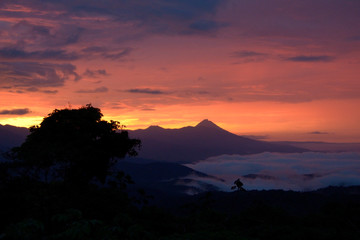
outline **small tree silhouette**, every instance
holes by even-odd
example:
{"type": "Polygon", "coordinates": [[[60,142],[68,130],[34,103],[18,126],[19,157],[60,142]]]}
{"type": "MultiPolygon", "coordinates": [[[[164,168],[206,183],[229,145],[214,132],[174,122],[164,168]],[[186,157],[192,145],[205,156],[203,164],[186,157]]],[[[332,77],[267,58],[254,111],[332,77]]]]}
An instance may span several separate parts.
{"type": "Polygon", "coordinates": [[[13,149],[14,157],[22,163],[26,168],[39,169],[48,174],[50,167],[57,166],[56,174],[61,176],[65,182],[73,184],[86,184],[95,177],[100,181],[104,182],[110,166],[115,163],[117,158],[122,158],[128,155],[132,156],[137,155],[137,150],[140,146],[140,140],[129,138],[128,132],[123,130],[119,122],[110,120],[110,122],[102,120],[102,114],[100,110],[89,104],[78,109],[56,109],[46,117],[43,120],[40,125],[31,127],[30,132],[25,141],[20,147],[13,149]]]}
{"type": "Polygon", "coordinates": [[[234,183],[235,185],[231,187],[231,190],[233,190],[237,189],[237,191],[246,191],[243,187],[243,183],[239,180],[241,179],[238,179],[234,181],[234,183]]]}

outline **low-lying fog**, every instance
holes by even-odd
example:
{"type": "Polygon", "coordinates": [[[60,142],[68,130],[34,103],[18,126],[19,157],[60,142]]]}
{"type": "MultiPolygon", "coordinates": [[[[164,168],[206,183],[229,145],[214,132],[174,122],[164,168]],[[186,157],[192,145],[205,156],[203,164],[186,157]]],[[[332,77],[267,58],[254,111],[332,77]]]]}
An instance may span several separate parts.
{"type": "MultiPolygon", "coordinates": [[[[215,185],[224,191],[229,191],[234,181],[239,177],[244,184],[245,189],[250,190],[255,189],[259,190],[266,189],[277,189],[303,191],[308,191],[329,186],[343,186],[360,185],[360,153],[353,153],[349,152],[343,153],[330,153],[307,152],[303,153],[282,154],[276,153],[265,153],[250,155],[224,155],[212,157],[194,164],[186,164],[188,167],[225,180],[225,182],[215,182],[210,178],[208,183],[215,185]]],[[[200,181],[207,181],[205,178],[200,181]]]]}

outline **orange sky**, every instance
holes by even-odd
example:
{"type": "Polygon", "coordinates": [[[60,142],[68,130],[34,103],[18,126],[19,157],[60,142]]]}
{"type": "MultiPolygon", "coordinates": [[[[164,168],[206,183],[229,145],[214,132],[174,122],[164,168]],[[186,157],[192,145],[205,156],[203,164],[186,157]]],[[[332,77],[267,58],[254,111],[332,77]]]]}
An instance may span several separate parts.
{"type": "Polygon", "coordinates": [[[56,108],[77,107],[90,103],[101,109],[107,119],[118,120],[130,129],[145,128],[151,124],[171,128],[193,125],[206,118],[234,133],[257,136],[270,140],[302,140],[352,142],[360,142],[360,80],[360,1],[310,1],[286,2],[278,0],[272,1],[240,1],[166,0],[123,2],[110,0],[95,2],[82,0],[70,1],[43,1],[33,0],[16,2],[5,0],[0,3],[0,124],[27,126],[40,123],[43,117],[56,108]]]}

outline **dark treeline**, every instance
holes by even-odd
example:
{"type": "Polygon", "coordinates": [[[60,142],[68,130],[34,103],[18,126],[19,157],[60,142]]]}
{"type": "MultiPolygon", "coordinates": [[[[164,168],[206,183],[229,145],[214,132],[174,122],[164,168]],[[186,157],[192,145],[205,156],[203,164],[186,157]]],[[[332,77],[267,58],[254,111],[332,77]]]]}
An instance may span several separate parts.
{"type": "Polygon", "coordinates": [[[114,163],[127,155],[136,155],[140,145],[139,140],[129,138],[126,131],[121,131],[120,123],[101,120],[102,115],[99,109],[88,105],[79,109],[54,110],[41,124],[30,129],[31,133],[20,147],[13,149],[7,156],[8,160],[0,164],[0,239],[167,239],[328,239],[360,239],[360,187],[333,187],[312,192],[261,191],[209,192],[193,196],[177,195],[148,196],[146,191],[140,190],[136,192],[128,190],[127,185],[131,184],[136,186],[126,174],[110,170],[114,163]]]}
{"type": "Polygon", "coordinates": [[[124,189],[89,186],[80,189],[57,183],[32,182],[26,179],[18,179],[1,186],[0,227],[1,239],[359,239],[360,213],[360,201],[359,188],[338,188],[324,193],[320,192],[306,193],[277,191],[220,193],[216,192],[206,193],[191,197],[181,196],[169,198],[166,206],[146,204],[147,198],[140,194],[136,197],[129,197],[124,189]],[[357,194],[351,192],[356,190],[357,194]]]}

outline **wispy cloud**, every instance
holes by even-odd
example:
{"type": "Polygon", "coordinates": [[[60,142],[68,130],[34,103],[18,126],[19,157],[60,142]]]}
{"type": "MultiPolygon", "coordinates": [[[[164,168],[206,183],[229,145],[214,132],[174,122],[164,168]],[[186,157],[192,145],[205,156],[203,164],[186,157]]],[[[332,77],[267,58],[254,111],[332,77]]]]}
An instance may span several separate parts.
{"type": "Polygon", "coordinates": [[[121,59],[129,55],[133,50],[132,48],[125,48],[125,49],[115,52],[115,51],[111,53],[110,52],[104,53],[101,55],[105,58],[111,59],[112,60],[116,60],[121,59]]]}
{"type": "Polygon", "coordinates": [[[63,60],[61,61],[75,60],[79,58],[79,57],[75,52],[69,53],[64,50],[52,50],[34,51],[30,52],[19,49],[13,48],[4,48],[0,49],[0,59],[14,59],[29,60],[27,59],[34,60],[63,60]]]}
{"type": "Polygon", "coordinates": [[[79,81],[80,77],[76,72],[76,67],[71,64],[57,64],[49,63],[27,62],[0,62],[0,86],[5,87],[24,90],[35,87],[38,88],[63,86],[66,81],[71,79],[75,81],[79,81]]]}
{"type": "Polygon", "coordinates": [[[167,93],[161,90],[148,88],[133,88],[135,89],[131,89],[125,90],[125,92],[132,93],[149,94],[157,95],[161,94],[165,94],[167,93]]]}
{"type": "Polygon", "coordinates": [[[76,91],[76,93],[103,93],[108,92],[108,88],[103,86],[98,88],[92,89],[85,89],[76,91]]]}
{"type": "MultiPolygon", "coordinates": [[[[68,22],[69,18],[63,15],[59,15],[59,11],[53,11],[53,9],[47,9],[42,12],[38,10],[42,7],[35,4],[42,5],[31,1],[21,3],[25,6],[27,3],[30,5],[27,12],[13,12],[7,13],[3,11],[2,14],[8,14],[13,20],[17,19],[16,23],[12,25],[12,27],[8,29],[9,36],[16,36],[18,43],[32,41],[36,41],[33,43],[44,48],[50,48],[57,49],[73,45],[79,42],[83,33],[85,32],[85,28],[68,22]],[[34,15],[39,20],[34,22],[34,15]],[[50,21],[56,19],[55,22],[50,21]]],[[[51,4],[47,5],[51,8],[51,4]]]]}
{"type": "Polygon", "coordinates": [[[27,114],[31,112],[28,108],[21,108],[23,109],[18,109],[4,110],[0,110],[0,115],[23,115],[27,114]]]}
{"type": "Polygon", "coordinates": [[[87,58],[93,59],[94,58],[102,58],[114,60],[124,60],[124,58],[128,56],[132,53],[134,49],[129,47],[127,47],[119,49],[114,49],[105,47],[97,46],[93,46],[91,47],[87,47],[81,50],[83,56],[87,58]]]}
{"type": "Polygon", "coordinates": [[[92,78],[97,78],[101,76],[107,76],[109,75],[106,71],[105,69],[92,70],[88,69],[83,73],[83,77],[84,76],[92,78]]]}
{"type": "Polygon", "coordinates": [[[284,59],[288,61],[299,62],[329,62],[334,60],[335,58],[331,56],[325,55],[312,56],[300,55],[298,56],[291,57],[284,59]]]}
{"type": "Polygon", "coordinates": [[[42,92],[46,94],[54,94],[58,93],[58,90],[43,90],[42,92]]]}
{"type": "Polygon", "coordinates": [[[321,135],[322,134],[330,134],[328,132],[314,131],[313,132],[309,132],[309,134],[321,135]]]}
{"type": "MultiPolygon", "coordinates": [[[[30,87],[26,88],[23,88],[23,90],[16,90],[17,93],[32,92],[39,92],[47,94],[54,94],[58,93],[58,90],[52,90],[46,89],[48,90],[42,90],[37,87],[30,87]]],[[[12,87],[8,88],[11,89],[11,88],[12,87]]]]}
{"type": "Polygon", "coordinates": [[[266,53],[258,52],[254,51],[243,50],[239,51],[236,51],[230,54],[232,55],[229,55],[233,58],[237,59],[237,62],[232,63],[234,64],[237,64],[253,62],[260,62],[266,60],[270,55],[266,53]]]}
{"type": "Polygon", "coordinates": [[[243,50],[241,51],[236,51],[231,54],[232,57],[240,58],[257,57],[263,57],[268,55],[269,54],[259,52],[243,50]]]}

